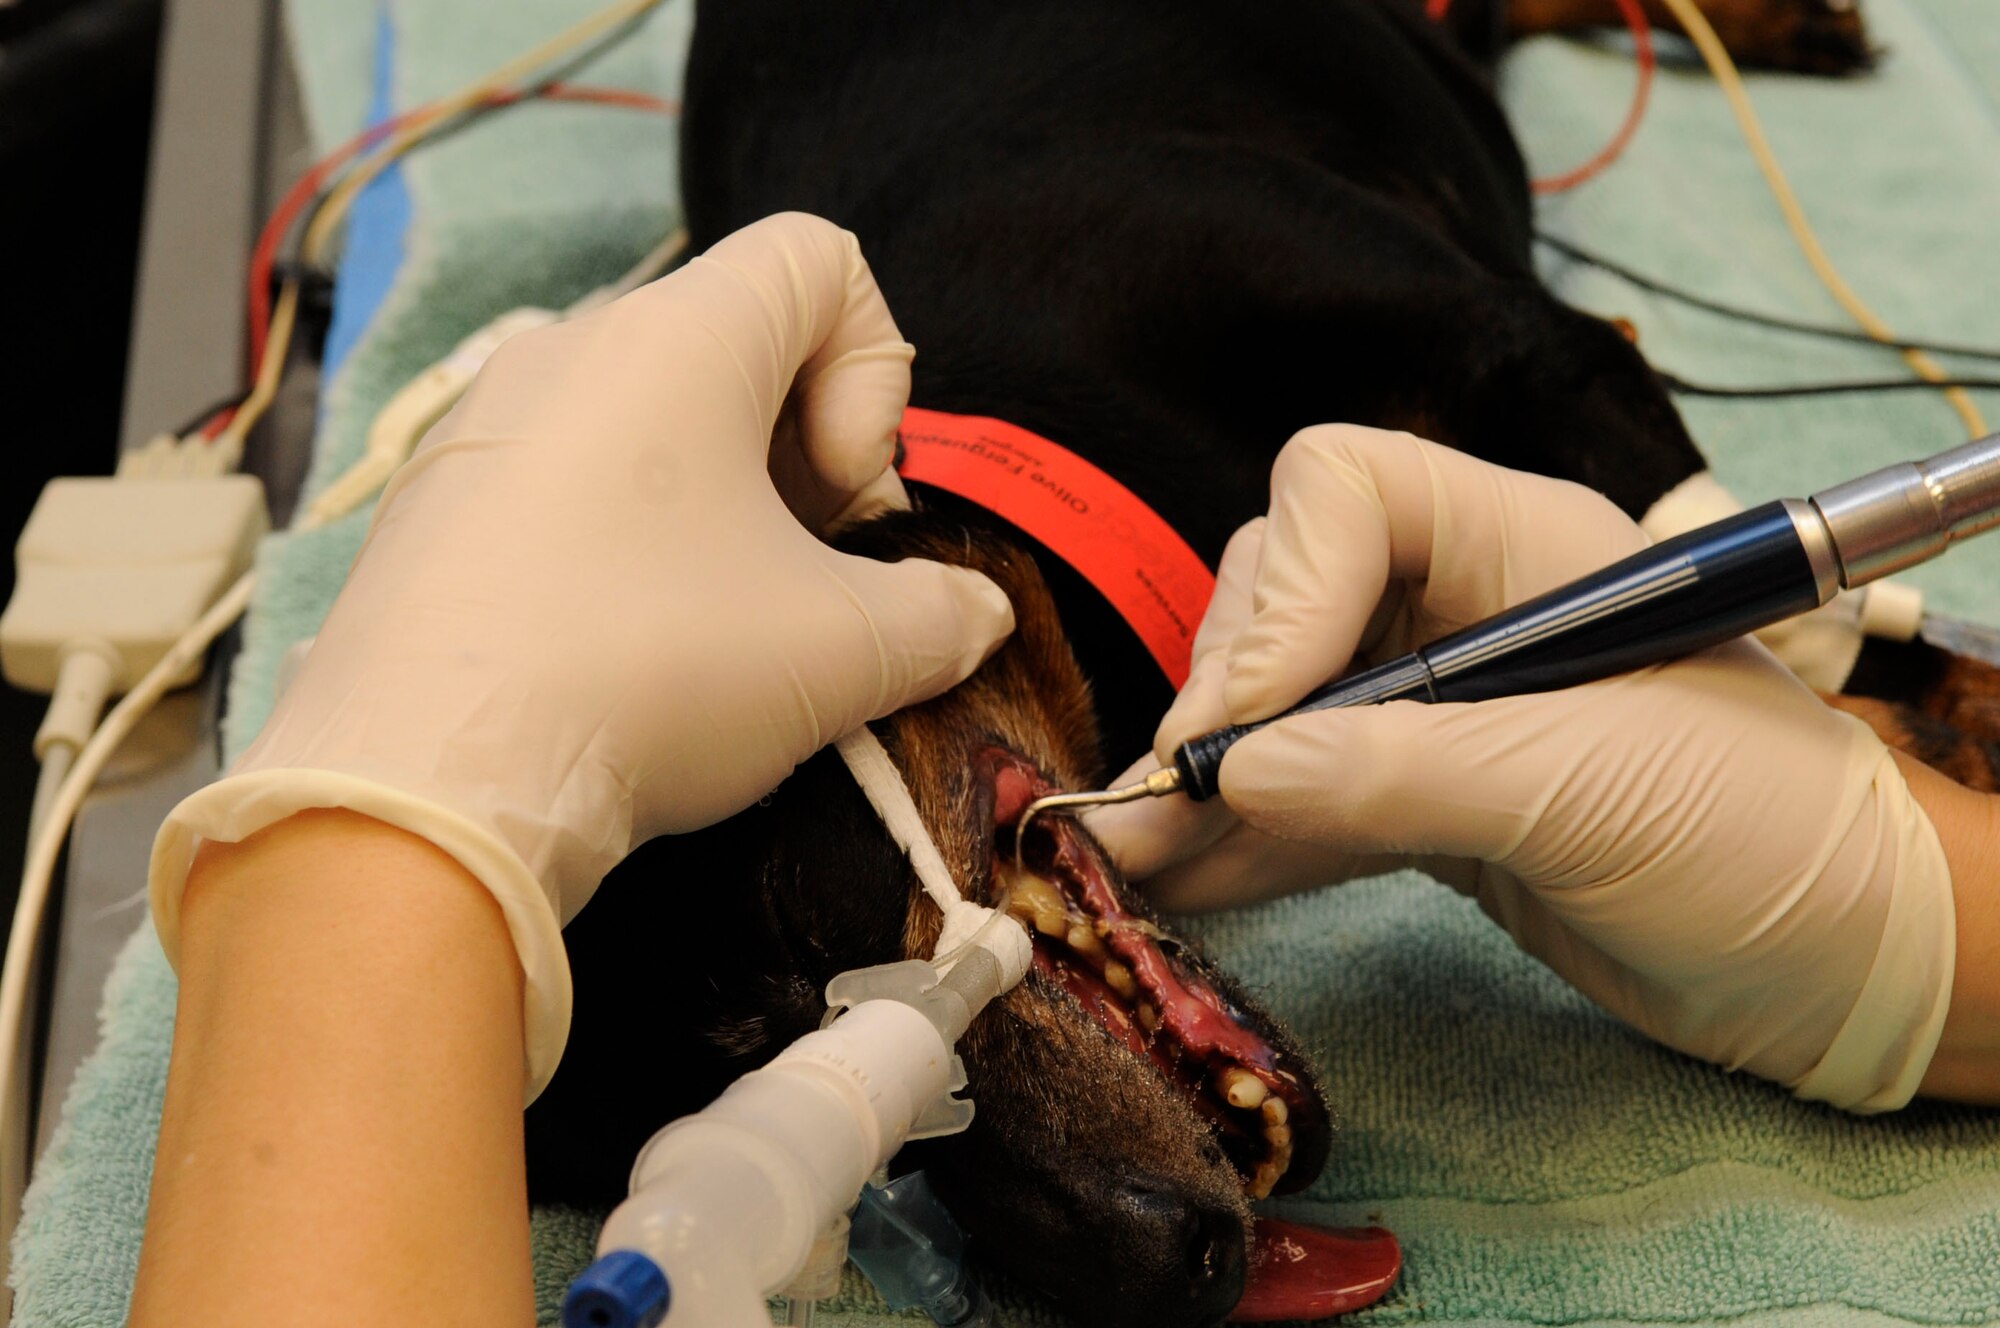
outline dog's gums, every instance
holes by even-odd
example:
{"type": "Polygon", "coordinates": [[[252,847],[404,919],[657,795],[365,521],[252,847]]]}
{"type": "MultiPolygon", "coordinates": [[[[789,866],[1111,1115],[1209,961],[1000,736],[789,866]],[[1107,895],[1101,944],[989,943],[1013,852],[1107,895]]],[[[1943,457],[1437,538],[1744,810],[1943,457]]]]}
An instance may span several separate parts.
{"type": "Polygon", "coordinates": [[[1254,1200],[1302,1187],[1318,1173],[1329,1147],[1327,1113],[1306,1072],[1256,1031],[1213,986],[1175,958],[1181,943],[1152,922],[1129,911],[1118,898],[1102,851],[1066,816],[1034,821],[1023,855],[1029,871],[1014,866],[1013,827],[1027,803],[1058,788],[1025,758],[995,746],[975,758],[992,801],[994,841],[991,863],[993,894],[1035,937],[1035,973],[1060,987],[1121,1045],[1150,1064],[1183,1094],[1210,1127],[1254,1200]]]}
{"type": "MultiPolygon", "coordinates": [[[[1319,1175],[1331,1145],[1330,1117],[1308,1066],[1259,1031],[1259,1022],[1203,976],[1181,940],[1134,910],[1107,855],[1073,819],[1058,815],[1033,821],[1017,867],[1014,837],[1020,814],[1031,801],[1061,788],[1031,760],[1013,749],[990,743],[972,753],[973,819],[985,832],[986,879],[973,885],[1028,928],[1036,950],[1030,978],[1049,999],[1074,1001],[1114,1043],[1153,1071],[1193,1108],[1235,1170],[1249,1200],[1302,1188],[1319,1175]]],[[[1372,1304],[1387,1292],[1401,1269],[1401,1246],[1387,1230],[1321,1228],[1255,1217],[1242,1255],[1210,1240],[1201,1255],[1218,1279],[1241,1275],[1243,1291],[1230,1317],[1240,1323],[1321,1318],[1372,1304]]]]}

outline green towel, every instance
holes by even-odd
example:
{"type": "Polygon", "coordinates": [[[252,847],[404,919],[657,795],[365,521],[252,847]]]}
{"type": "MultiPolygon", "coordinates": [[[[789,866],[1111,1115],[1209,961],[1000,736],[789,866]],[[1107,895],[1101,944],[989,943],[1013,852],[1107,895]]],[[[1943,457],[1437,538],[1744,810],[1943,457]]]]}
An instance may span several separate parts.
{"type": "MultiPolygon", "coordinates": [[[[1762,1328],[2000,1322],[2000,1114],[1924,1105],[1884,1118],[1854,1120],[1660,1049],[1611,1021],[1515,949],[1465,901],[1426,880],[1397,877],[1291,899],[1192,926],[1316,1051],[1340,1109],[1341,1131],[1329,1169],[1308,1194],[1272,1207],[1318,1221],[1383,1221],[1404,1238],[1407,1270],[1392,1297],[1357,1321],[1467,1325],[1737,1323],[1762,1328]]],[[[605,108],[543,105],[512,109],[411,158],[400,176],[412,217],[381,276],[387,291],[330,384],[311,483],[322,484],[355,456],[368,420],[396,385],[511,304],[560,302],[619,271],[674,222],[673,139],[658,119],[605,108]]],[[[1751,92],[1836,261],[1890,322],[1905,333],[2000,343],[1990,236],[2000,208],[2000,23],[1988,0],[1866,0],[1886,61],[1876,76],[1844,83],[1757,76],[1751,92]]],[[[20,1323],[98,1327],[124,1318],[138,1245],[172,1018],[173,981],[149,929],[132,940],[106,993],[103,1043],[81,1072],[31,1190],[15,1253],[20,1323]]],[[[1543,204],[1543,226],[1661,277],[1773,312],[1843,321],[1794,251],[1711,81],[1676,47],[1650,117],[1626,160],[1598,182],[1543,204]]],[[[290,0],[288,15],[314,133],[323,148],[355,131],[375,96],[387,37],[393,104],[404,107],[480,73],[594,7],[596,0],[514,0],[478,6],[393,2],[385,19],[340,0],[290,0]]],[[[1779,403],[1686,402],[1687,417],[1725,480],[1749,501],[1790,493],[1957,440],[1957,418],[1932,394],[1779,403]]],[[[1637,322],[1648,354],[1689,379],[1745,383],[1900,372],[1894,355],[1743,328],[1556,261],[1549,274],[1572,300],[1637,322]]],[[[1633,74],[1622,40],[1531,42],[1508,61],[1503,91],[1537,170],[1558,171],[1593,153],[1621,116],[1633,74]]],[[[313,536],[271,539],[233,688],[227,747],[239,751],[267,712],[277,658],[320,620],[359,542],[363,515],[313,536]]],[[[674,91],[689,15],[678,1],[576,81],[674,91]]],[[[1915,573],[1941,609],[2000,622],[2000,540],[1915,573]]],[[[535,1214],[538,1303],[550,1323],[567,1278],[589,1258],[594,1216],[548,1210],[535,1214]]],[[[851,1276],[832,1320],[859,1325],[882,1319],[881,1302],[851,1276]]],[[[1054,1324],[1031,1299],[999,1287],[1009,1323],[1054,1324]]]]}

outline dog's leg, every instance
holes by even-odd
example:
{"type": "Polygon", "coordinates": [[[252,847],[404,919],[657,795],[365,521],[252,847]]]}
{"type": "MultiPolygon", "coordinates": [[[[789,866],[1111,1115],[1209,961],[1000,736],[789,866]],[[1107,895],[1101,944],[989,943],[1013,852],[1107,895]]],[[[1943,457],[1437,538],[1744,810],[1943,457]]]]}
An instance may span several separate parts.
{"type": "MultiPolygon", "coordinates": [[[[1870,66],[1872,55],[1857,0],[1697,0],[1697,5],[1735,59],[1743,63],[1824,75],[1848,74],[1870,66]]],[[[1619,26],[1625,21],[1616,0],[1507,0],[1506,24],[1510,35],[1516,37],[1594,27],[1619,26]]],[[[1680,32],[1680,26],[1663,0],[1642,0],[1648,18],[1654,25],[1680,32]]]]}

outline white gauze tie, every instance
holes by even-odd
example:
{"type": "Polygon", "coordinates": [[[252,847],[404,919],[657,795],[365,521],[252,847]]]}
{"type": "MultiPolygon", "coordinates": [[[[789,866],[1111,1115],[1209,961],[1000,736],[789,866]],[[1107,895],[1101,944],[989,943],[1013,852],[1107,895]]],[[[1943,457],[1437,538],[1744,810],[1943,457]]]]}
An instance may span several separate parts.
{"type": "Polygon", "coordinates": [[[964,898],[919,814],[904,779],[872,732],[863,726],[835,744],[855,780],[894,840],[908,857],[923,888],[943,913],[943,924],[932,955],[944,959],[939,972],[949,971],[957,952],[972,944],[987,950],[998,961],[1005,976],[1003,991],[1022,980],[1032,957],[1032,946],[1025,929],[1013,918],[964,898]]]}

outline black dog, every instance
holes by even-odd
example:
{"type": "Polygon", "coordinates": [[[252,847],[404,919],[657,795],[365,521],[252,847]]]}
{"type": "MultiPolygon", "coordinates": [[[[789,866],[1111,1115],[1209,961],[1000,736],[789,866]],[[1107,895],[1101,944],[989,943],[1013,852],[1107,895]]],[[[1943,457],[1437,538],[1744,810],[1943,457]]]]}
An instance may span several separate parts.
{"type": "MultiPolygon", "coordinates": [[[[1496,4],[1459,0],[1446,27],[1428,21],[1416,0],[1277,0],[1233,9],[1079,0],[728,3],[701,5],[688,74],[682,145],[686,202],[696,248],[777,210],[809,210],[855,231],[916,358],[914,405],[1012,421],[1082,454],[1145,499],[1213,566],[1233,529],[1264,509],[1273,455],[1298,428],[1335,419],[1409,430],[1495,462],[1587,483],[1635,515],[1704,465],[1655,375],[1620,331],[1554,300],[1530,266],[1531,206],[1523,162],[1476,58],[1508,27],[1496,4]]],[[[912,1149],[985,1257],[1093,1323],[1192,1324],[1217,1321],[1242,1293],[1248,1215],[1243,1189],[1305,1185],[1327,1156],[1327,1113],[1304,1057],[1253,1003],[1171,936],[1155,952],[1261,1049],[1260,1079],[1290,1114],[1278,1134],[1218,1100],[1215,1077],[1242,1067],[1196,1053],[1170,1029],[1131,1028],[1174,1007],[1154,986],[1108,1001],[1103,960],[1042,936],[1037,973],[978,1022],[964,1049],[980,1114],[968,1134],[912,1149]]],[[[561,1075],[529,1117],[536,1197],[612,1203],[645,1135],[819,1023],[823,983],[844,969],[927,952],[938,920],[837,760],[822,754],[759,807],[714,830],[646,846],[569,931],[577,979],[575,1035],[561,1075]]],[[[1015,596],[1022,630],[966,687],[877,726],[967,892],[990,900],[1022,779],[1085,787],[1146,746],[1172,691],[1133,632],[1079,574],[1025,535],[958,498],[918,488],[919,511],[863,526],[843,542],[860,553],[951,558],[987,569],[1015,596]]],[[[1080,831],[1060,824],[1027,848],[1076,921],[1106,920],[1082,887],[1101,879],[1122,911],[1145,915],[1080,831]]]]}

